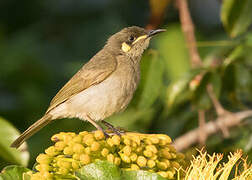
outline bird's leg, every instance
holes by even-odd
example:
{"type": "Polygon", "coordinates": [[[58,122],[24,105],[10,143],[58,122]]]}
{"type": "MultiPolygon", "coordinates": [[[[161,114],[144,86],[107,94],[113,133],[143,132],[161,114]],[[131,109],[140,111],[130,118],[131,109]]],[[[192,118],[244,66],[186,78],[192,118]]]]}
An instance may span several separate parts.
{"type": "Polygon", "coordinates": [[[106,138],[111,137],[107,134],[109,133],[106,133],[104,129],[98,124],[87,115],[86,118],[87,116],[87,121],[88,121],[99,130],[103,132],[106,138]]]}
{"type": "Polygon", "coordinates": [[[111,124],[103,120],[101,122],[107,127],[111,130],[116,134],[120,136],[122,132],[123,134],[123,131],[119,130],[121,129],[116,128],[111,124]]]}

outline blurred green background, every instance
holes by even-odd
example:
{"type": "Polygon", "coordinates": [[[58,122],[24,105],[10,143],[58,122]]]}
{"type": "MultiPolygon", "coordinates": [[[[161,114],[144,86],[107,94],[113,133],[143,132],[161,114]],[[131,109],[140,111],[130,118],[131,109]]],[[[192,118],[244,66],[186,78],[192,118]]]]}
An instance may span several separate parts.
{"type": "MultiPolygon", "coordinates": [[[[190,10],[195,26],[199,52],[204,63],[204,68],[191,71],[189,55],[181,28],[178,13],[175,2],[167,0],[163,8],[158,6],[161,1],[133,0],[42,0],[24,1],[12,0],[1,0],[0,5],[0,116],[7,120],[21,132],[43,115],[53,97],[57,92],[78,69],[103,47],[109,36],[125,27],[135,25],[143,27],[157,27],[166,28],[167,32],[153,39],[150,48],[145,53],[141,63],[142,76],[140,85],[130,105],[125,112],[112,117],[108,120],[115,125],[134,131],[153,133],[166,133],[174,139],[193,128],[198,127],[197,109],[202,109],[206,111],[206,117],[207,121],[216,119],[216,114],[209,98],[205,90],[208,82],[212,83],[217,96],[225,109],[235,112],[252,108],[252,33],[249,28],[252,9],[250,1],[243,1],[240,6],[233,4],[227,4],[224,11],[220,0],[189,0],[190,10]],[[189,88],[189,84],[196,74],[203,71],[207,73],[194,91],[189,88]],[[174,91],[174,83],[178,90],[174,91]]],[[[251,119],[247,119],[241,125],[230,129],[230,138],[224,138],[220,133],[210,137],[207,142],[207,151],[212,152],[229,152],[241,147],[252,158],[252,126],[251,119]]],[[[93,130],[94,128],[82,121],[74,119],[65,119],[53,122],[47,126],[27,141],[30,155],[29,167],[35,162],[34,158],[52,143],[49,140],[52,135],[61,131],[74,131],[93,130]]],[[[9,150],[6,144],[0,143],[0,168],[7,164],[22,163],[15,158],[9,159],[5,157],[9,150]]],[[[1,141],[5,141],[5,137],[1,136],[1,141]]],[[[8,128],[3,125],[0,129],[8,128]]],[[[191,148],[186,150],[191,153],[191,148]]]]}

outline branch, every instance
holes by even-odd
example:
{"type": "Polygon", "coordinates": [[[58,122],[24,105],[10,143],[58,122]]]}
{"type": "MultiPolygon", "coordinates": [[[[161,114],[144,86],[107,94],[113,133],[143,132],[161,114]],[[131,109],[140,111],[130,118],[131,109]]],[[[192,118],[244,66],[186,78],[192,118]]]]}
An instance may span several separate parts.
{"type": "Polygon", "coordinates": [[[190,14],[188,7],[187,0],[177,0],[177,6],[179,10],[179,15],[183,31],[185,36],[191,59],[191,65],[193,68],[198,67],[202,66],[202,62],[197,49],[196,45],[196,41],[194,33],[194,27],[190,14]]]}
{"type": "MultiPolygon", "coordinates": [[[[232,127],[239,125],[244,119],[249,117],[252,116],[252,110],[246,110],[248,111],[243,111],[235,113],[230,113],[232,112],[226,113],[222,116],[220,116],[214,121],[207,122],[204,128],[205,131],[207,135],[211,135],[216,133],[221,129],[218,127],[224,126],[224,125],[229,128],[232,127]]],[[[175,140],[173,144],[175,148],[179,151],[181,151],[185,149],[198,142],[199,137],[199,128],[196,128],[181,136],[176,139],[175,140]]]]}

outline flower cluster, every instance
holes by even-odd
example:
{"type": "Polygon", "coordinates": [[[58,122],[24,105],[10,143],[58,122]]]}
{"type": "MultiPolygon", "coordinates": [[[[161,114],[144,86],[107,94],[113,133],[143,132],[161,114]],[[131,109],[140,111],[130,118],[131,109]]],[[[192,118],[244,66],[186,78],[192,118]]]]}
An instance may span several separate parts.
{"type": "Polygon", "coordinates": [[[31,176],[31,180],[42,179],[53,179],[54,176],[61,175],[73,175],[75,171],[86,165],[96,161],[97,160],[106,160],[113,163],[121,168],[125,170],[145,170],[151,172],[155,172],[166,178],[171,179],[176,175],[176,169],[180,168],[184,161],[184,155],[180,153],[177,153],[173,146],[171,146],[171,139],[169,136],[162,134],[145,134],[130,132],[126,132],[120,136],[116,135],[112,135],[107,139],[102,131],[89,132],[85,131],[78,134],[62,132],[51,137],[51,140],[55,142],[55,144],[46,149],[44,154],[41,154],[36,158],[37,164],[34,168],[39,172],[37,172],[31,176]]]}

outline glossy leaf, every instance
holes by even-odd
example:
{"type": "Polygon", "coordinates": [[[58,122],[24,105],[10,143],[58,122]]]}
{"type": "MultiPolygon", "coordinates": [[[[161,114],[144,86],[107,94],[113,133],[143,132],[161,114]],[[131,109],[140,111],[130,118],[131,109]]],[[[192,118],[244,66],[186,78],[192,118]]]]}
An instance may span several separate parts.
{"type": "MultiPolygon", "coordinates": [[[[23,150],[21,151],[14,148],[11,148],[10,145],[19,135],[19,133],[16,129],[16,128],[12,126],[9,122],[4,119],[0,117],[0,156],[4,161],[8,163],[19,164],[25,166],[27,165],[29,158],[29,154],[27,150],[23,150]]],[[[26,144],[25,144],[21,146],[21,149],[26,147],[26,144]]]]}
{"type": "Polygon", "coordinates": [[[142,58],[141,63],[141,79],[139,87],[138,95],[137,100],[137,108],[140,109],[147,109],[151,107],[151,106],[155,101],[161,93],[161,89],[163,81],[162,80],[164,69],[164,64],[162,60],[159,56],[157,51],[151,50],[142,58]]]}
{"type": "Polygon", "coordinates": [[[105,180],[103,179],[110,180],[120,180],[121,173],[119,168],[115,165],[106,161],[97,161],[97,162],[87,165],[82,168],[78,171],[77,171],[75,175],[82,180],[105,180]]]}
{"type": "Polygon", "coordinates": [[[173,81],[179,78],[184,75],[184,74],[190,70],[189,57],[188,51],[184,37],[184,35],[181,31],[181,27],[178,25],[169,25],[169,27],[166,32],[160,34],[159,36],[155,37],[156,38],[155,43],[157,46],[158,52],[160,52],[160,55],[164,58],[165,66],[165,71],[167,75],[167,77],[173,81]]]}
{"type": "Polygon", "coordinates": [[[225,68],[232,63],[238,60],[239,60],[239,59],[244,53],[244,46],[242,45],[237,46],[232,52],[231,52],[227,58],[226,57],[223,63],[224,67],[225,68]]]}
{"type": "MultiPolygon", "coordinates": [[[[24,167],[13,165],[9,166],[8,166],[4,168],[0,174],[0,180],[24,180],[24,178],[23,178],[25,173],[29,171],[30,171],[30,170],[24,167]]],[[[28,180],[28,177],[26,177],[25,180],[28,180]]]]}
{"type": "Polygon", "coordinates": [[[190,82],[199,72],[199,70],[193,70],[195,71],[191,71],[185,75],[181,78],[175,81],[168,86],[167,96],[168,100],[168,106],[173,106],[171,105],[175,104],[176,100],[179,96],[183,96],[189,89],[188,87],[190,82]]]}
{"type": "Polygon", "coordinates": [[[140,170],[138,171],[123,171],[122,176],[122,180],[167,180],[156,173],[147,172],[147,171],[140,170]]]}
{"type": "Polygon", "coordinates": [[[130,180],[166,180],[159,175],[155,173],[151,173],[146,171],[138,170],[140,171],[130,171],[122,170],[117,166],[109,162],[105,161],[97,161],[97,162],[87,165],[82,168],[75,173],[76,176],[81,180],[130,180]]]}
{"type": "Polygon", "coordinates": [[[221,15],[221,19],[225,28],[232,38],[245,32],[251,23],[252,18],[252,1],[250,0],[224,0],[222,6],[221,15]]]}

